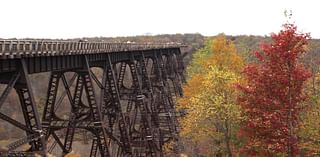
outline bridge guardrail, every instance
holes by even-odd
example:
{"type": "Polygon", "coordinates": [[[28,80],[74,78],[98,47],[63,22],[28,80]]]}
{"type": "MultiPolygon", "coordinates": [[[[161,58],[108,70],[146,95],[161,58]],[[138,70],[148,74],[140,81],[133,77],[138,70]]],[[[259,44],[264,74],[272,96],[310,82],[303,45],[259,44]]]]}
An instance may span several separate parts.
{"type": "Polygon", "coordinates": [[[132,43],[113,43],[99,42],[65,41],[61,40],[57,41],[53,40],[0,40],[0,58],[16,58],[38,56],[43,56],[66,55],[81,54],[100,53],[117,52],[132,51],[147,50],[156,49],[179,48],[184,45],[178,44],[166,43],[166,44],[132,43]]]}

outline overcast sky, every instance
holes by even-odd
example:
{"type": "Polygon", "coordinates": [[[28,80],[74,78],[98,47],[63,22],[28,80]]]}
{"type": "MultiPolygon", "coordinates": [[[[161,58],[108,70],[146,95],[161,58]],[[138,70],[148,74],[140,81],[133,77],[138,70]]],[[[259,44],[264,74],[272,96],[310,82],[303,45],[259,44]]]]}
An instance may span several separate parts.
{"type": "Polygon", "coordinates": [[[228,35],[237,35],[242,34],[251,35],[268,35],[274,31],[278,31],[286,20],[283,13],[285,9],[293,11],[293,20],[298,25],[298,29],[304,32],[311,32],[312,38],[320,38],[320,0],[210,0],[0,0],[0,38],[10,38],[14,37],[21,38],[27,37],[38,38],[67,38],[84,37],[107,36],[124,36],[141,35],[149,33],[153,35],[160,34],[191,33],[200,33],[204,35],[215,35],[222,32],[228,35]]]}

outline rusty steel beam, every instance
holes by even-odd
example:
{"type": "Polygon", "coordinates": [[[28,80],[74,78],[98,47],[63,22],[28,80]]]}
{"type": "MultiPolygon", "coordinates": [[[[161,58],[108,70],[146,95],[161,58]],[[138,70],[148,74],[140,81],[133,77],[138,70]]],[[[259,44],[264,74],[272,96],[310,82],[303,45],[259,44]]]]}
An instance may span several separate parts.
{"type": "Polygon", "coordinates": [[[48,138],[54,139],[48,147],[50,152],[58,148],[61,154],[54,154],[60,156],[69,153],[72,149],[72,145],[75,139],[74,137],[81,129],[92,134],[93,138],[86,140],[92,140],[90,156],[143,157],[164,157],[163,145],[171,140],[178,141],[178,127],[174,101],[178,96],[182,96],[181,84],[185,81],[183,64],[179,45],[161,45],[93,43],[88,42],[36,41],[15,41],[0,40],[0,75],[5,76],[0,78],[0,83],[7,85],[0,98],[0,106],[3,105],[11,89],[15,89],[18,95],[25,120],[25,125],[20,123],[1,113],[0,118],[25,131],[27,136],[9,145],[10,150],[6,152],[0,151],[0,154],[7,154],[25,156],[29,153],[41,152],[45,156],[48,138]],[[47,99],[45,104],[41,124],[35,104],[30,81],[28,74],[51,71],[50,79],[48,84],[47,99]],[[69,120],[58,116],[59,108],[65,104],[70,105],[69,120]],[[29,143],[32,149],[20,151],[14,149],[25,143],[29,143]],[[102,69],[103,74],[101,79],[90,69],[94,67],[102,69]],[[123,84],[128,83],[133,85],[129,88],[123,84]],[[69,78],[65,73],[73,73],[69,78]],[[66,96],[68,101],[63,101],[66,96]],[[99,95],[101,100],[96,100],[99,95]]]}

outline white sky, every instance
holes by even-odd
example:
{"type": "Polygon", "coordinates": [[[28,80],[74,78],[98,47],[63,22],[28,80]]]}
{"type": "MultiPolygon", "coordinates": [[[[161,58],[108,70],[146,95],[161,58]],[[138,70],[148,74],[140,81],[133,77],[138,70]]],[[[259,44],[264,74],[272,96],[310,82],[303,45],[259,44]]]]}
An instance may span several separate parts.
{"type": "Polygon", "coordinates": [[[14,37],[21,38],[27,37],[38,38],[68,38],[83,37],[106,36],[123,36],[142,35],[148,33],[154,34],[200,33],[204,35],[215,35],[222,32],[228,35],[250,34],[257,35],[267,35],[271,32],[279,30],[281,25],[285,22],[284,9],[293,10],[293,19],[298,26],[298,29],[304,32],[311,32],[312,38],[320,38],[320,1],[314,0],[0,0],[0,38],[10,38],[14,37]]]}

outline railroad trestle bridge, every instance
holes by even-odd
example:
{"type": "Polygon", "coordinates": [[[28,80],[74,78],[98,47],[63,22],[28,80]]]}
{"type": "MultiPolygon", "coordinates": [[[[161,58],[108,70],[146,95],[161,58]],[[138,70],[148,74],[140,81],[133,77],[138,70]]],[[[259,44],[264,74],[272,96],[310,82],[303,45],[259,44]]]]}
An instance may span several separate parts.
{"type": "Polygon", "coordinates": [[[1,147],[0,156],[33,156],[37,153],[43,156],[49,153],[59,156],[63,156],[71,151],[73,143],[79,135],[85,136],[91,145],[90,157],[100,156],[105,157],[140,156],[163,157],[163,145],[170,141],[178,141],[178,134],[177,113],[175,109],[175,99],[182,95],[181,84],[185,81],[184,74],[184,66],[180,49],[183,46],[176,44],[142,44],[120,43],[57,41],[51,40],[0,40],[0,83],[6,86],[0,92],[0,110],[4,104],[10,92],[16,92],[18,101],[24,117],[24,122],[20,122],[0,111],[0,119],[24,131],[26,136],[1,147]],[[47,89],[46,100],[42,107],[36,104],[30,75],[44,72],[50,72],[49,82],[41,82],[47,89]],[[25,150],[25,145],[29,145],[25,150]]]}

